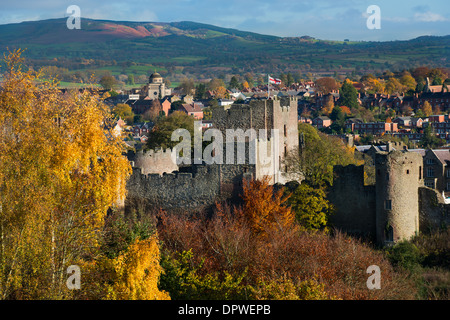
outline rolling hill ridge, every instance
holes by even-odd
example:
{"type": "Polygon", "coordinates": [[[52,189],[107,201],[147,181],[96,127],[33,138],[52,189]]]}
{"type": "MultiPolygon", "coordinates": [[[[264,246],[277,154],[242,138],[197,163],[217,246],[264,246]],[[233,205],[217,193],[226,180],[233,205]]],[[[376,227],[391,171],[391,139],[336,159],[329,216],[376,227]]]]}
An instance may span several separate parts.
{"type": "Polygon", "coordinates": [[[49,64],[56,59],[65,59],[67,66],[71,69],[71,61],[82,59],[153,64],[166,68],[180,66],[188,69],[190,73],[204,73],[219,68],[233,72],[285,72],[291,70],[301,70],[305,72],[316,72],[372,70],[401,69],[423,65],[445,67],[450,67],[450,36],[437,37],[427,36],[405,41],[369,42],[331,41],[315,39],[310,37],[278,37],[188,21],[167,23],[157,22],[139,22],[81,19],[81,29],[67,29],[66,18],[61,18],[12,24],[0,25],[0,51],[5,52],[7,48],[26,48],[25,57],[37,66],[49,64]]]}

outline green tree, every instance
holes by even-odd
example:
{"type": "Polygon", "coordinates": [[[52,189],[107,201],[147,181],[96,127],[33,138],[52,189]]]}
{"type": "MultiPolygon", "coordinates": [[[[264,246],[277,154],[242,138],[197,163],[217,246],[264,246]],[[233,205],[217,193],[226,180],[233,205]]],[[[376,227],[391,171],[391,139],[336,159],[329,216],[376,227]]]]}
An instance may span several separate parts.
{"type": "Polygon", "coordinates": [[[117,81],[114,76],[110,75],[105,75],[100,79],[99,84],[105,89],[109,90],[114,89],[117,85],[117,81]]]}
{"type": "Polygon", "coordinates": [[[304,182],[297,186],[288,199],[288,203],[291,207],[295,214],[296,220],[300,225],[308,230],[317,230],[321,229],[326,231],[330,214],[333,212],[333,208],[330,202],[326,198],[326,194],[323,188],[314,188],[304,182]]]}
{"type": "Polygon", "coordinates": [[[359,164],[354,155],[354,149],[345,145],[341,139],[327,135],[319,131],[315,128],[308,124],[302,123],[298,124],[301,144],[299,149],[288,154],[284,160],[284,163],[290,172],[293,172],[304,175],[305,179],[311,186],[316,187],[326,185],[332,185],[333,179],[333,169],[334,165],[338,165],[359,164]]]}
{"type": "Polygon", "coordinates": [[[444,139],[440,139],[433,131],[431,126],[429,125],[424,129],[423,134],[423,136],[419,143],[420,146],[424,148],[432,148],[430,149],[436,148],[445,144],[445,140],[444,139]]]}
{"type": "Polygon", "coordinates": [[[196,90],[195,98],[200,100],[205,98],[206,90],[206,85],[204,83],[200,83],[196,86],[195,90],[196,90]]]}
{"type": "Polygon", "coordinates": [[[287,76],[287,85],[290,86],[294,83],[294,78],[292,74],[290,73],[288,73],[287,76]]]}
{"type": "Polygon", "coordinates": [[[330,115],[330,119],[334,121],[330,127],[331,130],[335,132],[342,133],[345,127],[345,115],[342,111],[341,107],[337,106],[336,105],[330,115]]]}
{"type": "Polygon", "coordinates": [[[354,109],[358,109],[359,105],[357,100],[358,96],[358,92],[349,79],[346,79],[342,85],[340,89],[340,97],[339,99],[340,105],[349,107],[351,110],[354,109]]]}
{"type": "Polygon", "coordinates": [[[172,148],[180,142],[171,140],[172,134],[176,129],[186,129],[190,132],[192,143],[194,143],[193,139],[194,135],[194,118],[181,111],[175,111],[167,117],[160,119],[155,125],[149,135],[147,145],[148,149],[167,148],[172,148]]]}
{"type": "Polygon", "coordinates": [[[230,80],[229,87],[231,89],[238,89],[240,86],[240,84],[237,78],[235,77],[237,76],[232,76],[230,80]]]}

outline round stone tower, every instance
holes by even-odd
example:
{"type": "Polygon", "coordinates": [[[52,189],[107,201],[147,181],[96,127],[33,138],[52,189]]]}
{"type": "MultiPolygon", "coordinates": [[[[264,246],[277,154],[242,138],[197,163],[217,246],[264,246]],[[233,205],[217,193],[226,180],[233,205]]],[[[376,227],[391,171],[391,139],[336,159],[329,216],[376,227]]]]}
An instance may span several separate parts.
{"type": "Polygon", "coordinates": [[[388,146],[386,151],[375,154],[376,185],[376,236],[378,244],[383,245],[389,245],[401,240],[408,239],[418,233],[419,229],[419,187],[422,183],[422,177],[421,172],[423,165],[423,159],[420,153],[404,151],[394,151],[388,146]]]}

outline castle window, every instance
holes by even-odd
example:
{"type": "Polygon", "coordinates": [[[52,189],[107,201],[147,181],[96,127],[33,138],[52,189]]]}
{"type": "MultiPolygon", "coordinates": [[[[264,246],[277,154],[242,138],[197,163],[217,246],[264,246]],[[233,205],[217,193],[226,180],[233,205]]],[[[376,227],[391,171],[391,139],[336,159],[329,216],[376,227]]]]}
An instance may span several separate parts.
{"type": "Polygon", "coordinates": [[[406,170],[406,174],[409,174],[409,170],[406,170]]]}
{"type": "Polygon", "coordinates": [[[424,184],[426,185],[424,186],[434,189],[434,181],[432,180],[426,180],[424,184]]]}
{"type": "Polygon", "coordinates": [[[284,125],[284,136],[287,137],[287,127],[288,126],[284,125]]]}
{"type": "Polygon", "coordinates": [[[430,165],[434,164],[435,163],[434,159],[427,159],[426,163],[430,165]]]}
{"type": "Polygon", "coordinates": [[[392,200],[386,200],[385,203],[385,209],[388,210],[392,210],[392,200]]]}
{"type": "Polygon", "coordinates": [[[419,170],[419,180],[423,179],[422,178],[422,168],[420,165],[419,170]]]}
{"type": "Polygon", "coordinates": [[[393,241],[394,237],[393,234],[393,230],[392,226],[389,226],[385,232],[385,241],[393,241]]]}

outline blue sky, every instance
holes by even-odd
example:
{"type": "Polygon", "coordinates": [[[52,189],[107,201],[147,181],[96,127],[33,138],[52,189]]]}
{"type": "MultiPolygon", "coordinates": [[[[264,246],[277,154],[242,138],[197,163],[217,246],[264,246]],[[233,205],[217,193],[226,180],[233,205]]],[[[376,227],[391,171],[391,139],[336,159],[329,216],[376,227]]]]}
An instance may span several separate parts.
{"type": "Polygon", "coordinates": [[[74,4],[80,7],[82,17],[113,20],[166,22],[183,21],[192,21],[266,34],[281,36],[297,36],[308,35],[319,39],[340,40],[346,39],[384,41],[409,39],[424,35],[450,35],[450,0],[369,0],[229,0],[225,1],[209,0],[131,0],[127,1],[109,0],[90,1],[86,0],[0,0],[0,24],[44,19],[65,17],[67,7],[74,4]],[[368,15],[366,11],[369,5],[376,5],[380,8],[381,18],[381,29],[368,29],[366,25],[368,15]]]}

